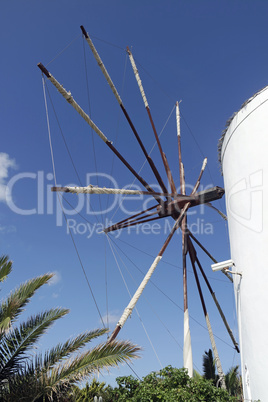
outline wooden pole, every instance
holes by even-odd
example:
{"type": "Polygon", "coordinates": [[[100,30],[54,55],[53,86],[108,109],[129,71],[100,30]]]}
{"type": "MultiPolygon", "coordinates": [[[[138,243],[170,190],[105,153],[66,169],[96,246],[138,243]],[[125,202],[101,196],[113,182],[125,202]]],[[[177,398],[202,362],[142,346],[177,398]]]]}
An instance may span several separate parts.
{"type": "MultiPolygon", "coordinates": [[[[60,93],[67,101],[80,115],[90,126],[96,133],[122,162],[140,182],[147,190],[153,193],[154,192],[149,185],[132,167],[107,138],[102,132],[90,118],[77,103],[73,98],[70,92],[67,92],[63,86],[55,79],[41,63],[39,63],[38,66],[40,69],[53,85],[57,88],[60,93]]],[[[158,195],[153,197],[161,204],[162,200],[158,195]]]]}
{"type": "MultiPolygon", "coordinates": [[[[225,326],[237,352],[240,353],[239,347],[234,337],[231,329],[228,323],[219,303],[206,275],[200,262],[195,251],[195,260],[203,277],[211,295],[217,308],[225,326]]],[[[190,238],[188,236],[188,241],[190,245],[191,249],[195,249],[190,238]]]]}
{"type": "MultiPolygon", "coordinates": [[[[183,219],[191,203],[189,202],[184,205],[184,206],[180,212],[180,214],[175,223],[169,235],[163,245],[160,251],[148,271],[140,285],[124,311],[116,327],[108,341],[109,342],[115,339],[121,329],[125,323],[127,319],[132,312],[145,287],[150,279],[156,267],[160,261],[164,252],[166,249],[172,237],[175,232],[180,226],[183,219]]],[[[200,184],[200,181],[204,171],[206,164],[206,158],[205,158],[197,181],[192,191],[191,195],[195,194],[200,184]]]]}
{"type": "Polygon", "coordinates": [[[157,143],[163,162],[166,172],[172,193],[176,193],[176,186],[175,186],[171,171],[168,164],[166,156],[163,151],[155,126],[150,110],[148,103],[137,68],[132,54],[129,48],[127,48],[127,50],[134,73],[136,79],[139,87],[140,92],[142,96],[145,107],[155,136],[157,143]]]}
{"type": "MultiPolygon", "coordinates": [[[[191,338],[189,320],[188,300],[187,285],[187,266],[186,259],[188,251],[188,245],[187,238],[188,240],[188,235],[186,231],[187,223],[187,216],[183,220],[181,228],[182,230],[182,245],[183,267],[183,287],[184,309],[184,336],[183,353],[183,357],[184,367],[188,369],[188,373],[191,378],[193,375],[193,364],[192,353],[191,338]]],[[[185,181],[184,168],[182,161],[181,146],[180,125],[179,104],[177,101],[176,106],[176,114],[177,136],[178,143],[179,165],[180,187],[180,192],[182,195],[186,195],[185,181]]]]}
{"type": "Polygon", "coordinates": [[[104,64],[97,51],[91,39],[82,24],[80,27],[85,38],[102,72],[117,100],[123,113],[125,116],[142,150],[155,176],[161,188],[164,193],[168,193],[168,192],[158,171],[153,161],[148,154],[144,145],[135,127],[126,110],[122,100],[117,90],[106,69],[104,64]]]}
{"type": "Polygon", "coordinates": [[[160,196],[172,196],[172,194],[168,194],[155,192],[137,190],[109,188],[90,185],[85,187],[77,186],[73,187],[69,186],[63,187],[53,187],[52,186],[51,191],[56,192],[67,192],[79,194],[112,194],[117,195],[115,194],[130,195],[137,195],[160,196]]]}
{"type": "MultiPolygon", "coordinates": [[[[198,240],[191,232],[189,229],[187,229],[189,234],[191,237],[195,242],[209,257],[214,263],[218,263],[218,262],[211,254],[198,240]]],[[[229,280],[233,283],[233,279],[232,279],[231,275],[230,275],[224,270],[220,271],[222,272],[227,276],[229,280]]]]}
{"type": "Polygon", "coordinates": [[[171,231],[154,261],[148,271],[128,305],[125,309],[112,334],[108,341],[109,343],[113,341],[116,337],[128,318],[131,314],[139,299],[145,287],[149,281],[159,262],[161,261],[163,254],[171,240],[175,232],[178,228],[189,207],[190,206],[186,204],[182,210],[180,215],[177,219],[171,231]]]}
{"type": "Polygon", "coordinates": [[[208,330],[211,343],[217,369],[219,376],[220,381],[223,389],[226,389],[225,379],[221,363],[217,349],[216,344],[211,325],[208,313],[206,307],[202,291],[196,269],[195,265],[196,257],[196,253],[190,242],[188,242],[189,252],[190,257],[191,261],[198,290],[199,295],[201,302],[205,318],[208,330]]]}

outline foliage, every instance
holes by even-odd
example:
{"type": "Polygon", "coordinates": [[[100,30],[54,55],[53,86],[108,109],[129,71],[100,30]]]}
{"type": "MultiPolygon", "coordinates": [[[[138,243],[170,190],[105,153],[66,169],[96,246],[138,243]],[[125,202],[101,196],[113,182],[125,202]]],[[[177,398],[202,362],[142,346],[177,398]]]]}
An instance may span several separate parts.
{"type": "Polygon", "coordinates": [[[226,373],[225,379],[226,387],[230,395],[238,396],[242,397],[242,380],[238,370],[239,370],[239,366],[234,366],[236,367],[231,367],[227,374],[226,373]]]}
{"type": "MultiPolygon", "coordinates": [[[[242,381],[241,377],[238,371],[240,366],[231,367],[225,376],[225,380],[226,388],[229,394],[229,395],[238,397],[240,401],[243,400],[242,381]]],[[[216,375],[216,371],[215,362],[213,358],[213,354],[210,348],[209,351],[205,351],[205,353],[203,356],[203,369],[204,375],[202,376],[206,379],[212,380],[213,384],[216,385],[219,377],[216,375]]]]}
{"type": "Polygon", "coordinates": [[[111,400],[112,402],[112,388],[109,384],[107,387],[105,382],[99,382],[94,378],[91,384],[87,383],[86,384],[84,388],[80,389],[76,386],[75,393],[75,401],[78,402],[84,402],[93,401],[95,396],[99,398],[99,397],[103,397],[103,401],[107,401],[111,400]]]}
{"type": "Polygon", "coordinates": [[[212,382],[203,378],[190,378],[187,373],[187,369],[179,369],[168,366],[158,372],[153,372],[145,377],[141,380],[136,379],[131,376],[117,378],[118,387],[114,388],[113,392],[114,394],[114,400],[118,401],[149,402],[163,401],[170,402],[174,402],[178,401],[183,402],[194,402],[199,401],[214,402],[218,402],[222,401],[226,402],[237,401],[237,399],[229,395],[227,391],[213,386],[212,382]]]}
{"type": "MultiPolygon", "coordinates": [[[[98,329],[80,334],[76,337],[58,345],[45,352],[45,354],[37,353],[33,355],[32,350],[39,339],[54,322],[68,313],[67,309],[58,308],[45,311],[31,317],[25,322],[20,323],[15,328],[13,325],[26,305],[37,290],[51,279],[52,274],[47,274],[25,282],[13,291],[0,305],[0,401],[46,401],[51,400],[55,401],[64,400],[64,395],[69,395],[73,385],[87,378],[92,374],[102,369],[114,366],[136,357],[139,348],[126,341],[114,341],[110,343],[103,343],[91,349],[77,353],[91,341],[106,333],[108,329],[98,329]]],[[[11,271],[12,265],[7,256],[0,257],[0,281],[4,280],[11,271]]]]}
{"type": "Polygon", "coordinates": [[[203,356],[203,366],[204,378],[208,380],[212,380],[214,385],[216,385],[217,381],[216,371],[215,362],[213,356],[212,350],[210,348],[209,351],[205,351],[205,353],[203,356]]]}

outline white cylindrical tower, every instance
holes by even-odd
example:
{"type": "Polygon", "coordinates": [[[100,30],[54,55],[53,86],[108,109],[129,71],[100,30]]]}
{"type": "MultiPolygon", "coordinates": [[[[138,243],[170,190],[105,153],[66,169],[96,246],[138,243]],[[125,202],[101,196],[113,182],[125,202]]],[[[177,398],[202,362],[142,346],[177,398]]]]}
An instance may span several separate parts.
{"type": "Polygon", "coordinates": [[[241,355],[241,365],[244,396],[245,400],[255,400],[268,401],[268,381],[267,377],[268,359],[268,264],[267,260],[268,250],[268,86],[247,101],[228,123],[225,131],[220,141],[219,153],[224,179],[231,251],[231,257],[235,264],[233,272],[242,272],[242,276],[233,274],[239,332],[241,355]]]}

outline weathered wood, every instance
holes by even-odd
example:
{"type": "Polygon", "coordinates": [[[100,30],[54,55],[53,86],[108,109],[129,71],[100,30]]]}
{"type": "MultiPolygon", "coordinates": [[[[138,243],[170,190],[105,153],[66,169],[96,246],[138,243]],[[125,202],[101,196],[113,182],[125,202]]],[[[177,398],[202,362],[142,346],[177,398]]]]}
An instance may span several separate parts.
{"type": "Polygon", "coordinates": [[[164,193],[168,193],[168,192],[159,173],[152,160],[149,156],[143,143],[130,117],[117,90],[108,73],[91,39],[82,24],[80,27],[85,38],[102,72],[117,100],[124,115],[142,150],[161,188],[164,193]]]}

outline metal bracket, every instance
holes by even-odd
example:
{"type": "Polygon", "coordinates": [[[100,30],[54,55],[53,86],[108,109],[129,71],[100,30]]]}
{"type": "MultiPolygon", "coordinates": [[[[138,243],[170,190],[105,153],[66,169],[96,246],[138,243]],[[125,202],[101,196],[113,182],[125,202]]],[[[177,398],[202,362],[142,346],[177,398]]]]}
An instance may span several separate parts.
{"type": "Polygon", "coordinates": [[[234,275],[240,275],[242,278],[242,272],[234,272],[227,269],[224,269],[224,272],[227,272],[234,275]]]}

